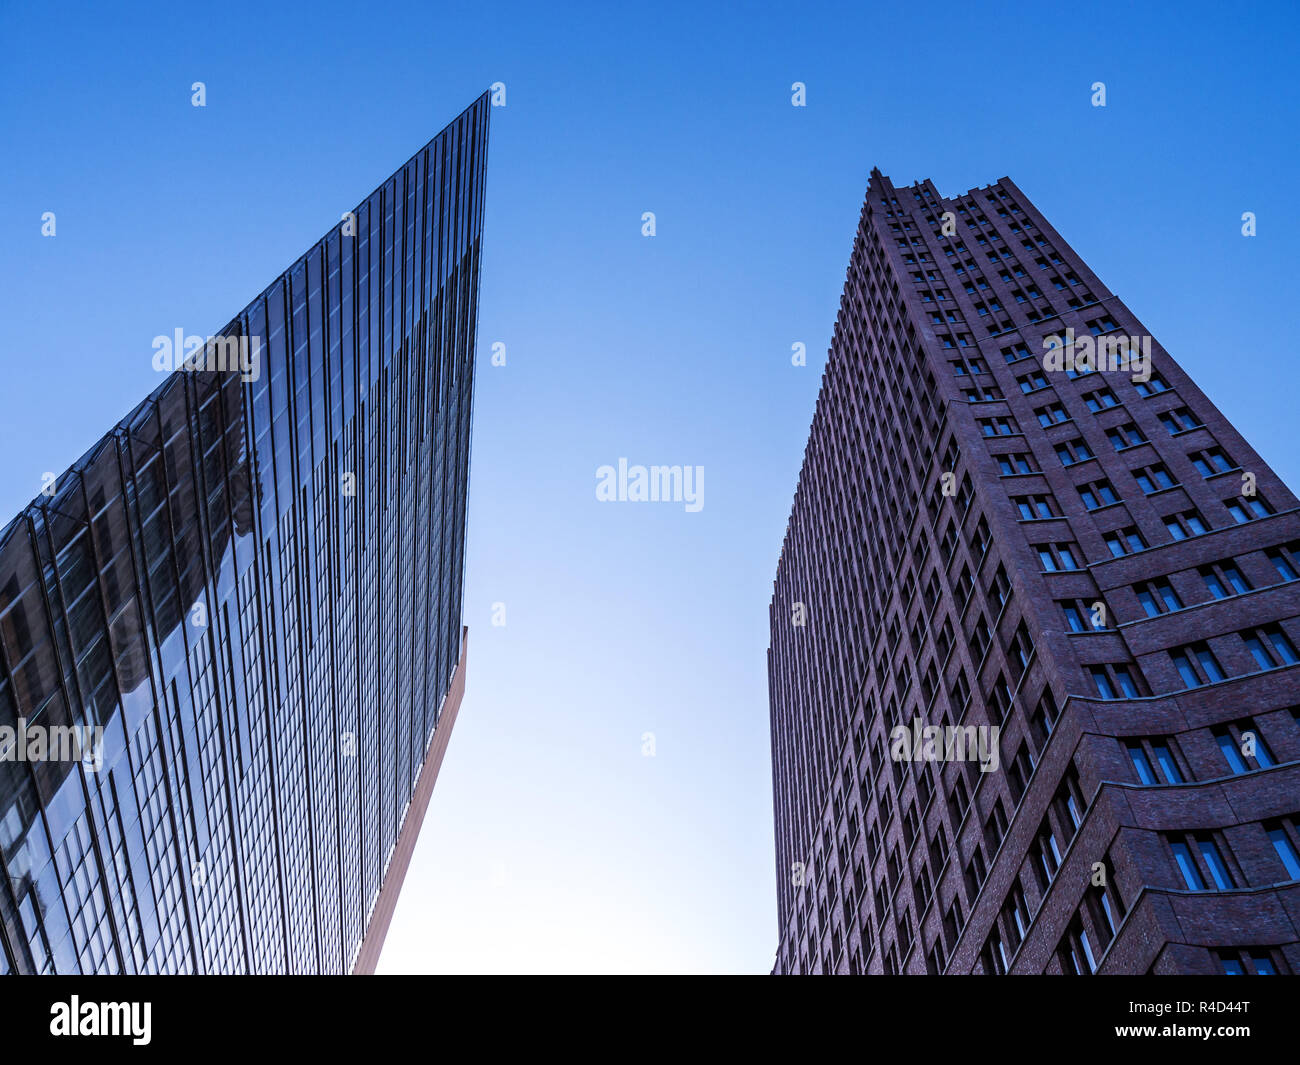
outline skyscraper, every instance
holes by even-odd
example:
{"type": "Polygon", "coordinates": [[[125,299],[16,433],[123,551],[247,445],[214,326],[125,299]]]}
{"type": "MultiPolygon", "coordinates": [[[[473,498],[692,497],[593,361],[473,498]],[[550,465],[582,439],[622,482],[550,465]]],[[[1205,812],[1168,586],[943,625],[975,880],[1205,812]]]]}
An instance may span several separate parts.
{"type": "Polygon", "coordinates": [[[1293,494],[1009,179],[945,200],[928,180],[903,189],[873,170],[774,585],[769,671],[779,922],[776,973],[1300,973],[1300,512],[1293,494]]]}
{"type": "Polygon", "coordinates": [[[173,370],[153,393],[0,532],[0,956],[0,973],[372,972],[463,692],[466,642],[461,609],[474,353],[489,104],[485,93],[341,221],[212,338],[160,335],[154,342],[155,367],[173,370]]]}

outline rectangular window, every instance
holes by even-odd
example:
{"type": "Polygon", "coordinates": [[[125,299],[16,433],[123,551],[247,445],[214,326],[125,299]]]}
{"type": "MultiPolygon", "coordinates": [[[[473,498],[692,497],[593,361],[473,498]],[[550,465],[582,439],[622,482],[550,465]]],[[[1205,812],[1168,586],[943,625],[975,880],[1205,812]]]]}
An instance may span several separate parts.
{"type": "Polygon", "coordinates": [[[1107,437],[1116,451],[1121,451],[1147,442],[1145,436],[1134,423],[1130,422],[1118,427],[1109,428],[1106,432],[1107,437]]]}
{"type": "Polygon", "coordinates": [[[1120,502],[1118,495],[1108,481],[1103,480],[1079,487],[1078,491],[1086,509],[1092,511],[1120,502]]]}
{"type": "Polygon", "coordinates": [[[1074,600],[1062,600],[1057,603],[1061,607],[1069,631],[1075,633],[1101,631],[1106,628],[1105,618],[1106,614],[1104,603],[1099,601],[1090,604],[1074,600]]]}
{"type": "Polygon", "coordinates": [[[1209,871],[1214,884],[1220,890],[1228,890],[1236,886],[1229,870],[1214,841],[1208,836],[1198,836],[1196,840],[1197,846],[1205,866],[1209,871]]]}
{"type": "Polygon", "coordinates": [[[1087,668],[1101,699],[1140,698],[1142,694],[1133,674],[1133,668],[1124,664],[1110,665],[1094,665],[1087,668]]]}
{"type": "Polygon", "coordinates": [[[1016,505],[1020,520],[1030,520],[1051,518],[1055,516],[1052,502],[1050,496],[1035,495],[1013,497],[1012,502],[1016,505]]]}
{"type": "Polygon", "coordinates": [[[1225,680],[1225,674],[1206,642],[1199,642],[1170,651],[1171,657],[1183,680],[1186,687],[1190,689],[1225,680]]]}
{"type": "Polygon", "coordinates": [[[1245,762],[1236,739],[1226,726],[1214,730],[1215,739],[1229,766],[1233,773],[1238,775],[1248,773],[1250,769],[1245,762]]]}
{"type": "Polygon", "coordinates": [[[1300,544],[1289,545],[1270,549],[1265,553],[1284,582],[1300,579],[1300,569],[1298,569],[1297,556],[1299,552],[1300,544]]]}
{"type": "Polygon", "coordinates": [[[1079,569],[1077,550],[1075,545],[1064,543],[1034,545],[1034,549],[1038,554],[1042,568],[1046,572],[1066,571],[1079,569]]]}
{"type": "Polygon", "coordinates": [[[1118,406],[1118,400],[1109,388],[1103,388],[1095,391],[1083,394],[1083,400],[1091,412],[1096,413],[1102,410],[1118,406]]]}
{"type": "Polygon", "coordinates": [[[1242,594],[1251,590],[1251,586],[1232,560],[1226,560],[1215,564],[1199,567],[1198,572],[1202,577],[1210,594],[1216,599],[1224,599],[1236,594],[1242,594]]]}
{"type": "Polygon", "coordinates": [[[1009,435],[1016,435],[1019,431],[1013,420],[1005,417],[997,417],[993,418],[979,419],[978,423],[984,436],[989,437],[1009,435]]]}
{"type": "Polygon", "coordinates": [[[1202,534],[1207,531],[1207,527],[1197,511],[1193,509],[1180,514],[1167,516],[1163,519],[1164,524],[1172,539],[1176,541],[1188,538],[1190,536],[1202,534]]]}
{"type": "Polygon", "coordinates": [[[1140,469],[1134,472],[1135,480],[1145,495],[1149,495],[1175,486],[1176,483],[1165,467],[1161,463],[1151,467],[1140,469]]]}
{"type": "Polygon", "coordinates": [[[1158,783],[1155,773],[1145,749],[1141,743],[1136,741],[1129,741],[1126,745],[1130,759],[1141,783],[1145,785],[1154,785],[1158,783]]]}
{"type": "Polygon", "coordinates": [[[1169,741],[1152,741],[1152,751],[1166,781],[1171,784],[1183,783],[1184,779],[1170,749],[1169,741]]]}
{"type": "Polygon", "coordinates": [[[1273,512],[1271,506],[1259,495],[1225,500],[1224,505],[1236,523],[1243,524],[1255,519],[1270,516],[1273,512]]]}
{"type": "Polygon", "coordinates": [[[1203,423],[1187,407],[1181,406],[1171,411],[1164,412],[1158,415],[1159,419],[1172,436],[1182,432],[1201,427],[1203,423]]]}
{"type": "Polygon", "coordinates": [[[1092,458],[1093,455],[1085,442],[1080,438],[1056,446],[1055,451],[1062,465],[1067,467],[1092,458]]]}
{"type": "Polygon", "coordinates": [[[1113,557],[1119,557],[1145,549],[1147,545],[1136,527],[1131,526],[1124,529],[1104,534],[1103,537],[1113,557]]]}
{"type": "Polygon", "coordinates": [[[1223,972],[1227,975],[1277,975],[1279,970],[1269,952],[1263,949],[1252,949],[1248,950],[1221,950],[1216,952],[1219,958],[1223,972]]]}
{"type": "Polygon", "coordinates": [[[1183,605],[1167,578],[1159,578],[1152,581],[1135,585],[1135,592],[1148,617],[1154,617],[1161,614],[1181,609],[1183,605]]]}
{"type": "Polygon", "coordinates": [[[1068,415],[1060,403],[1054,403],[1034,409],[1034,413],[1043,428],[1070,420],[1068,415]]]}
{"type": "Polygon", "coordinates": [[[1260,669],[1265,670],[1284,667],[1300,661],[1300,657],[1289,639],[1278,625],[1271,625],[1241,633],[1242,637],[1260,669]]]}
{"type": "Polygon", "coordinates": [[[1003,476],[1009,476],[1036,472],[1027,453],[1010,453],[996,456],[1000,471],[1003,476]]]}
{"type": "Polygon", "coordinates": [[[1235,467],[1233,463],[1220,448],[1215,447],[1199,452],[1194,452],[1189,456],[1195,469],[1205,478],[1209,478],[1219,473],[1230,471],[1235,467]]]}
{"type": "Polygon", "coordinates": [[[1142,382],[1135,382],[1135,388],[1139,394],[1145,397],[1167,391],[1171,388],[1158,373],[1152,373],[1148,381],[1142,382]]]}
{"type": "Polygon", "coordinates": [[[1170,843],[1176,863],[1182,875],[1188,891],[1203,891],[1207,889],[1190,847],[1184,841],[1178,840],[1170,843]]]}
{"type": "MultiPolygon", "coordinates": [[[[1267,834],[1290,880],[1300,880],[1300,855],[1295,842],[1284,823],[1280,821],[1265,823],[1267,834]]],[[[1294,833],[1294,823],[1291,827],[1294,833]]]]}

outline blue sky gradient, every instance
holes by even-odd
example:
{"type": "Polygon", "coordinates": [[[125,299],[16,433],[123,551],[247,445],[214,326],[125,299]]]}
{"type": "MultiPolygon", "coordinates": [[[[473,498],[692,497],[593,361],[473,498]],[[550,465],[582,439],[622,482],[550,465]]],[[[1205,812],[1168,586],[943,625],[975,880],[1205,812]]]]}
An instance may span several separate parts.
{"type": "Polygon", "coordinates": [[[1216,4],[970,5],[584,4],[561,16],[524,3],[7,6],[0,14],[7,61],[0,67],[0,382],[0,524],[38,493],[43,471],[61,472],[158,383],[150,341],[161,333],[212,333],[490,83],[505,82],[507,105],[492,112],[468,551],[469,686],[380,971],[767,971],[776,943],[765,653],[771,586],[870,167],[902,184],[930,176],[947,196],[1010,175],[1292,487],[1299,486],[1294,351],[1275,331],[1292,309],[1297,224],[1288,193],[1297,166],[1297,6],[1264,2],[1245,14],[1216,4]],[[705,508],[597,502],[595,469],[618,461],[705,466],[705,508]],[[1258,237],[1240,235],[1242,211],[1258,214],[1258,237]],[[190,106],[191,82],[207,83],[207,107],[190,106]],[[1092,82],[1107,83],[1108,107],[1090,106],[1092,82]],[[790,106],[792,82],[807,83],[807,108],[790,106]],[[40,236],[42,212],[57,213],[57,237],[40,236]],[[642,212],[656,213],[657,236],[641,236],[642,212]],[[808,366],[790,365],[794,342],[807,344],[808,366]],[[507,366],[489,364],[494,342],[506,344],[507,366]],[[505,603],[506,625],[491,625],[493,603],[505,603]]]}

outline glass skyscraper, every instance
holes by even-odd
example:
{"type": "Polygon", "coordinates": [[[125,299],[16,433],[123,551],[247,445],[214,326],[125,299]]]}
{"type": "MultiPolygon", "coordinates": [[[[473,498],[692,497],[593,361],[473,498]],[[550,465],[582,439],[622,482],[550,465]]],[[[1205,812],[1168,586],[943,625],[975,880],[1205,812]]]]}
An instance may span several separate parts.
{"type": "Polygon", "coordinates": [[[0,533],[0,973],[199,973],[372,971],[463,689],[465,644],[461,607],[476,319],[489,104],[486,93],[380,186],[212,338],[157,338],[155,365],[184,364],[0,533]]]}

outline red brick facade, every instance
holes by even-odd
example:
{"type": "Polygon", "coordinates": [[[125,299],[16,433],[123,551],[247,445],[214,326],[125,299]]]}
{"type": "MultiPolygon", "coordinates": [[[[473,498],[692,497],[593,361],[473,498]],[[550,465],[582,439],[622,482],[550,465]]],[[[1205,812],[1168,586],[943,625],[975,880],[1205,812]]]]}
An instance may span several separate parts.
{"type": "Polygon", "coordinates": [[[1070,329],[1089,344],[1150,335],[1008,179],[945,201],[928,181],[902,189],[873,171],[774,588],[769,659],[779,917],[776,973],[1300,972],[1300,833],[1300,528],[1298,501],[1153,337],[1148,381],[1140,365],[1079,374],[1043,367],[1044,338],[1070,329]],[[891,729],[912,723],[996,727],[1000,766],[985,774],[972,762],[891,760],[891,729]]]}

